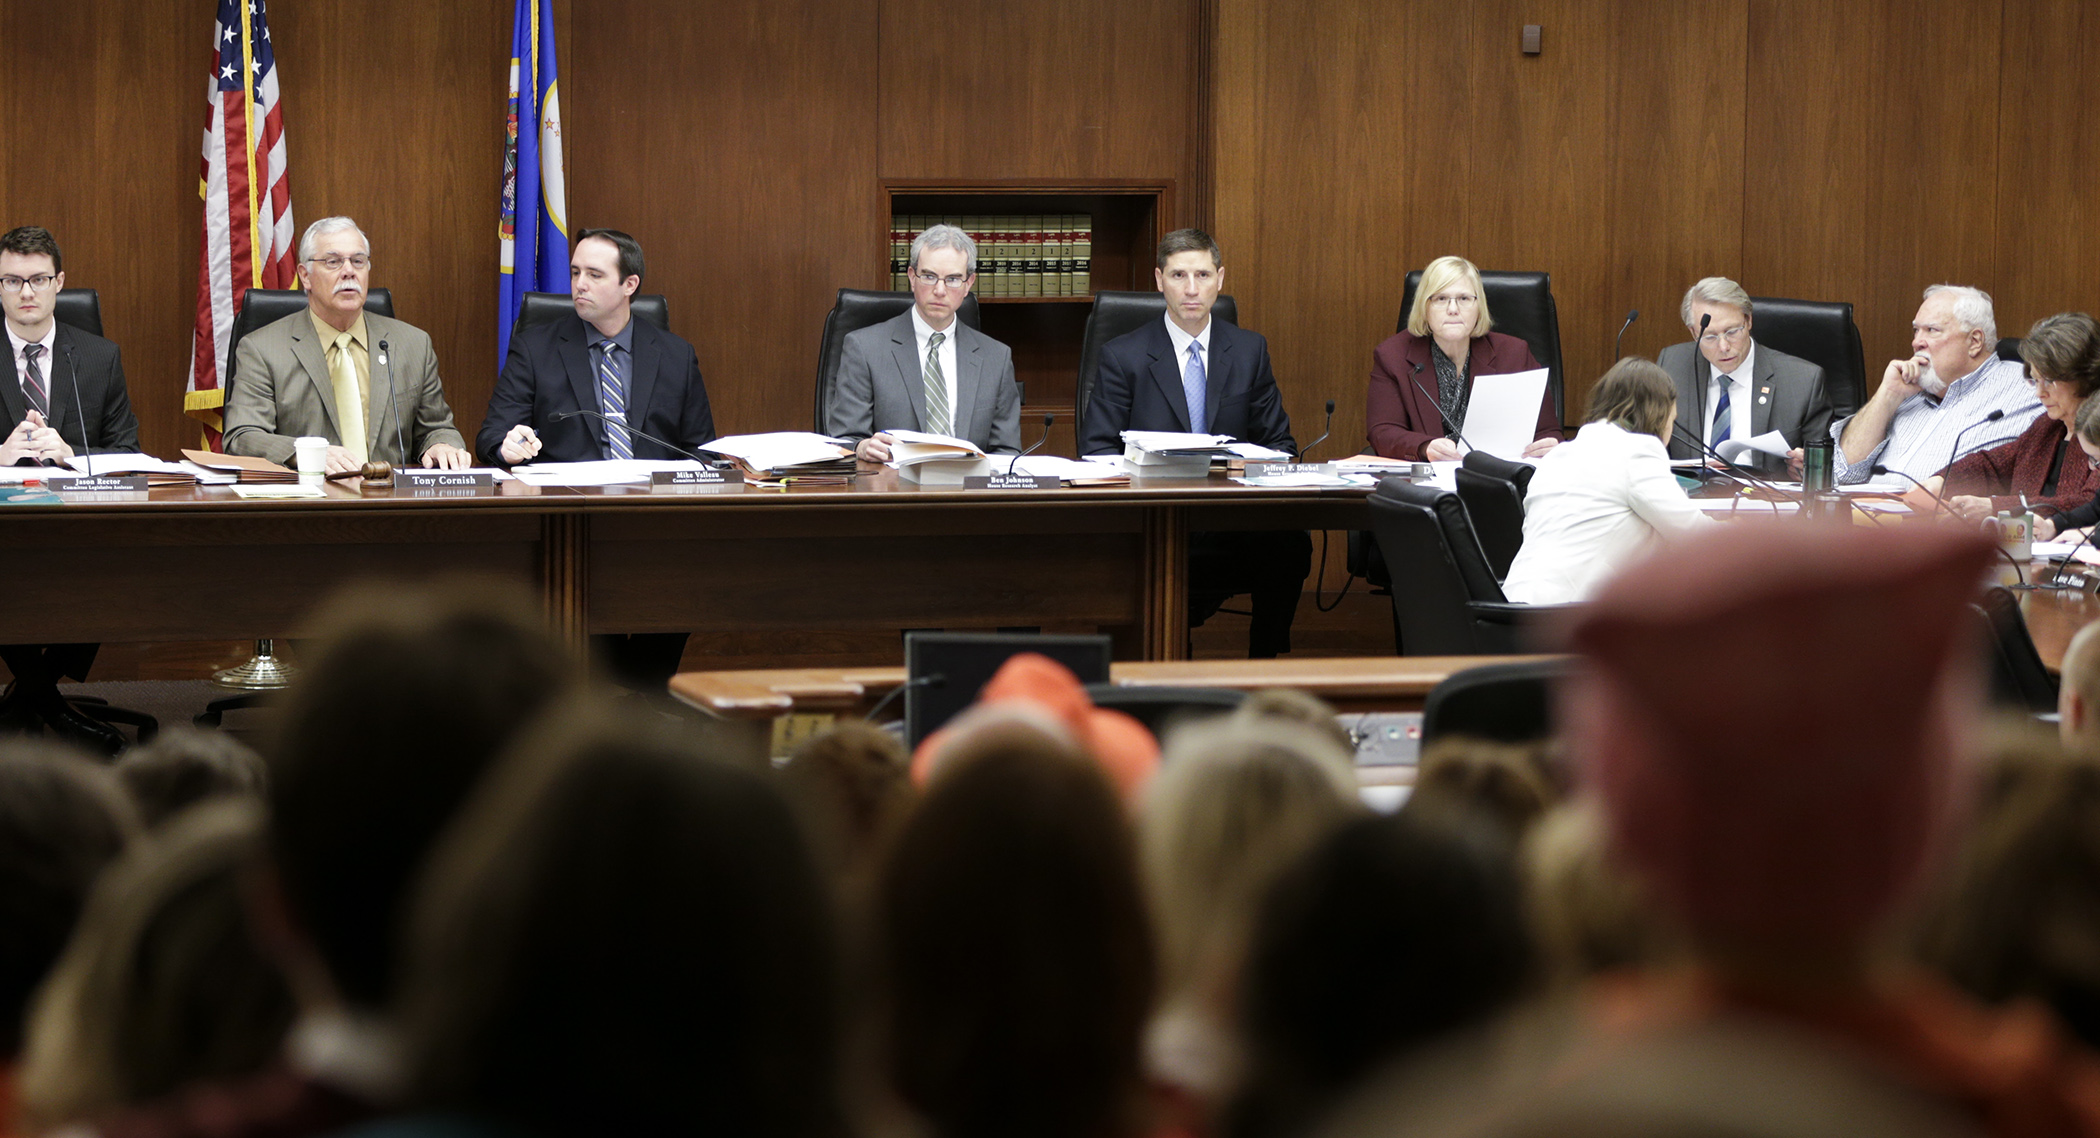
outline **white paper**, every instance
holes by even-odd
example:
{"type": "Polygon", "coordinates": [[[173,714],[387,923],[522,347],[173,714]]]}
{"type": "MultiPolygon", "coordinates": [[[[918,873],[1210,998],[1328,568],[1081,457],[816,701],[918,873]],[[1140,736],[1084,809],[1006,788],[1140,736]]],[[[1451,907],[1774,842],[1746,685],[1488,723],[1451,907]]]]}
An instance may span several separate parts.
{"type": "Polygon", "coordinates": [[[1783,435],[1777,431],[1769,431],[1764,434],[1745,440],[1731,438],[1720,443],[1714,448],[1721,458],[1730,463],[1742,463],[1744,455],[1754,452],[1782,459],[1786,458],[1790,449],[1783,435]]]}
{"type": "Polygon", "coordinates": [[[1281,487],[1303,488],[1310,487],[1345,487],[1358,484],[1348,477],[1309,472],[1305,473],[1233,477],[1233,481],[1252,487],[1276,488],[1281,487]]]}
{"type": "Polygon", "coordinates": [[[1209,449],[1223,447],[1233,441],[1232,436],[1182,432],[1166,432],[1127,430],[1120,433],[1125,444],[1154,452],[1209,449]]]}
{"type": "Polygon", "coordinates": [[[1509,460],[1521,459],[1523,450],[1534,440],[1549,373],[1543,368],[1524,372],[1474,377],[1462,431],[1464,438],[1472,447],[1509,460]]]}
{"type": "Polygon", "coordinates": [[[533,486],[573,487],[614,485],[647,482],[654,473],[664,471],[708,469],[704,464],[691,460],[631,460],[603,460],[567,463],[537,463],[514,467],[510,474],[520,481],[533,486]]]}
{"type": "Polygon", "coordinates": [[[1244,459],[1258,461],[1295,461],[1296,456],[1289,453],[1246,442],[1235,442],[1228,445],[1227,449],[1233,454],[1244,459]]]}
{"type": "Polygon", "coordinates": [[[230,487],[238,497],[245,499],[318,499],[326,496],[322,487],[294,481],[280,482],[236,484],[230,487]]]}
{"type": "Polygon", "coordinates": [[[936,460],[981,460],[987,457],[984,451],[971,441],[956,437],[899,429],[887,431],[896,442],[891,448],[892,457],[889,465],[895,467],[936,460]]]}
{"type": "MultiPolygon", "coordinates": [[[[1118,477],[1126,474],[1117,456],[1097,456],[1091,459],[1072,460],[1060,456],[1039,454],[1020,457],[1013,469],[1016,474],[1037,477],[1057,477],[1062,481],[1118,477]]],[[[1004,473],[1006,466],[995,459],[994,468],[1004,473]]],[[[1002,463],[1011,464],[1014,459],[1005,459],[1002,463]]]]}
{"type": "Polygon", "coordinates": [[[97,452],[92,455],[78,453],[66,463],[74,470],[99,476],[132,473],[164,473],[189,474],[189,468],[137,452],[97,452]]]}
{"type": "Polygon", "coordinates": [[[1332,464],[1337,470],[1355,472],[1368,472],[1382,474],[1407,473],[1413,465],[1413,461],[1387,458],[1375,455],[1355,455],[1333,460],[1332,464]]]}
{"type": "Polygon", "coordinates": [[[2032,556],[2039,559],[2057,559],[2072,558],[2074,546],[2077,551],[2074,559],[2085,564],[2100,565],[2100,551],[2091,540],[2082,543],[2075,541],[2064,541],[2032,542],[2031,547],[2032,556]]]}
{"type": "Polygon", "coordinates": [[[1799,511],[1800,503],[1796,501],[1774,501],[1744,497],[1723,498],[1696,498],[1691,500],[1694,505],[1710,514],[1791,514],[1799,511]]]}
{"type": "Polygon", "coordinates": [[[1861,483],[1839,485],[1834,488],[1843,494],[1904,494],[1915,488],[1909,480],[1893,475],[1872,478],[1861,483]]]}
{"type": "Polygon", "coordinates": [[[768,470],[809,463],[834,461],[852,455],[853,448],[841,440],[809,432],[773,432],[720,437],[707,444],[705,450],[737,458],[755,470],[768,470]]]}
{"type": "Polygon", "coordinates": [[[185,459],[178,465],[186,472],[194,476],[200,485],[235,485],[239,480],[238,474],[230,471],[213,470],[185,459]]]}

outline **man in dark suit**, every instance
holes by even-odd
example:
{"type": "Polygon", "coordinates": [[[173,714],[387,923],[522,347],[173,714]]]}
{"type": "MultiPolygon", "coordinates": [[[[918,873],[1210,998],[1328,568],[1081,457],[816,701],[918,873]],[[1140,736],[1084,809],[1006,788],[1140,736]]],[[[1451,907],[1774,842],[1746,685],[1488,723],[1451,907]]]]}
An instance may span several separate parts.
{"type": "MultiPolygon", "coordinates": [[[[675,460],[715,439],[711,410],[694,348],[682,338],[632,317],[632,301],[645,271],[639,242],[625,232],[601,228],[580,230],[572,250],[571,283],[575,313],[516,332],[475,444],[483,460],[506,467],[536,459],[564,462],[616,459],[675,460]]],[[[635,690],[658,694],[679,665],[689,633],[650,633],[593,637],[599,652],[618,682],[635,690]]]]}
{"type": "Polygon", "coordinates": [[[1822,367],[1758,343],[1752,338],[1752,301],[1742,286],[1727,278],[1710,277],[1698,281],[1684,296],[1679,313],[1695,341],[1667,347],[1657,361],[1671,375],[1677,391],[1677,418],[1668,453],[1674,459],[1690,459],[1704,453],[1694,439],[1715,447],[1730,439],[1746,441],[1774,430],[1783,435],[1789,452],[1785,460],[1752,451],[1737,463],[1767,476],[1800,475],[1803,441],[1829,437],[1832,414],[1822,367]],[[1707,420],[1700,424],[1702,406],[1707,420]]]}
{"type": "MultiPolygon", "coordinates": [[[[65,282],[61,252],[52,235],[44,228],[27,225],[0,235],[0,308],[4,314],[11,364],[9,382],[0,383],[0,411],[6,415],[7,431],[0,443],[0,465],[64,463],[78,452],[137,452],[138,426],[129,404],[119,349],[112,341],[55,321],[56,299],[65,282]]],[[[17,680],[0,705],[0,720],[41,721],[44,727],[113,754],[125,741],[113,728],[82,714],[58,694],[55,684],[62,675],[83,681],[99,646],[92,644],[0,646],[0,656],[17,680]]]]}
{"type": "Polygon", "coordinates": [[[910,265],[913,307],[888,321],[852,332],[845,338],[838,377],[827,407],[827,420],[835,436],[855,443],[858,456],[870,462],[888,461],[892,427],[967,439],[989,453],[1018,454],[1020,395],[1008,347],[955,319],[974,283],[977,251],[974,240],[957,226],[935,225],[918,235],[912,243],[910,265]]]}
{"type": "MultiPolygon", "coordinates": [[[[1186,229],[1167,234],[1157,249],[1155,283],[1168,302],[1165,317],[1108,342],[1101,350],[1097,375],[1080,428],[1081,455],[1122,453],[1122,431],[1139,430],[1222,434],[1293,454],[1297,451],[1262,336],[1210,318],[1222,285],[1222,256],[1216,243],[1200,230],[1186,229]]],[[[1233,595],[1251,592],[1253,615],[1249,637],[1250,657],[1271,657],[1290,650],[1289,631],[1310,565],[1311,543],[1304,531],[1200,533],[1190,535],[1190,624],[1199,625],[1233,595]]]]}

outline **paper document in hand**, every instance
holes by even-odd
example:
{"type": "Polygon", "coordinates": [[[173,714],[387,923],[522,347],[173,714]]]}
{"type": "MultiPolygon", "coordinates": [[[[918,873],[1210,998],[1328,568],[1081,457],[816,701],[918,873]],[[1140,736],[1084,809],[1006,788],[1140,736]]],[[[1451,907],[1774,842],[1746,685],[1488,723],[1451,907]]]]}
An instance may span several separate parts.
{"type": "Polygon", "coordinates": [[[1521,459],[1524,450],[1534,440],[1549,373],[1546,368],[1502,375],[1475,376],[1462,429],[1465,442],[1474,448],[1512,461],[1521,459]]]}
{"type": "Polygon", "coordinates": [[[1719,443],[1714,449],[1724,461],[1741,464],[1745,455],[1753,453],[1763,454],[1782,459],[1787,458],[1790,449],[1783,435],[1777,431],[1770,431],[1746,440],[1732,438],[1719,443]]]}
{"type": "Polygon", "coordinates": [[[901,467],[933,460],[980,460],[987,457],[982,449],[971,441],[951,436],[898,429],[887,431],[894,441],[891,446],[891,465],[901,467]]]}

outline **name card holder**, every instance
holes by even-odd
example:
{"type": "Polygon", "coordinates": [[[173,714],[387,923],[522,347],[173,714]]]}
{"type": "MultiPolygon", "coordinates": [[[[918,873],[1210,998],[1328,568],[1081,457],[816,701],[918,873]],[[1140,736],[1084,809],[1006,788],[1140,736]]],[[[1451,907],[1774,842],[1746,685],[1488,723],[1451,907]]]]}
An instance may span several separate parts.
{"type": "Polygon", "coordinates": [[[112,501],[142,501],[147,499],[148,481],[146,474],[136,474],[92,476],[58,476],[47,479],[47,488],[59,494],[63,501],[105,502],[112,501]]]}
{"type": "Polygon", "coordinates": [[[1059,488],[1061,482],[1056,476],[996,473],[989,475],[976,475],[964,477],[963,486],[964,490],[999,490],[1003,491],[1022,490],[1054,490],[1059,488]]]}
{"type": "Polygon", "coordinates": [[[392,485],[396,496],[421,498],[442,497],[470,497],[493,496],[495,492],[494,476],[486,472],[466,472],[425,469],[405,470],[394,471],[392,485]]]}
{"type": "Polygon", "coordinates": [[[1250,477],[1300,475],[1318,475],[1324,477],[1338,477],[1333,463],[1304,463],[1249,461],[1244,468],[1243,476],[1250,477]]]}
{"type": "Polygon", "coordinates": [[[741,470],[707,468],[660,471],[652,473],[649,490],[650,494],[694,494],[739,493],[745,488],[741,470]]]}

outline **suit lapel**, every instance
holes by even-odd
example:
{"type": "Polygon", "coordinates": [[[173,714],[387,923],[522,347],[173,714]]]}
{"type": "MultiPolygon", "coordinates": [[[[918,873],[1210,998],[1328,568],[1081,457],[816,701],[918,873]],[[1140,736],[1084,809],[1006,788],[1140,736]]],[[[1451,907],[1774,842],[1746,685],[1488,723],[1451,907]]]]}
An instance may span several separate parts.
{"type": "MultiPolygon", "coordinates": [[[[578,408],[600,411],[597,385],[588,352],[588,327],[580,318],[572,314],[561,322],[555,334],[557,354],[560,358],[578,408]]],[[[598,447],[601,458],[606,457],[605,430],[602,420],[586,416],[588,434],[598,447]]]]}
{"type": "Polygon", "coordinates": [[[983,367],[981,356],[981,337],[968,330],[958,319],[953,326],[956,338],[957,374],[955,378],[955,394],[950,434],[968,439],[975,409],[975,398],[980,384],[983,367]]]}
{"type": "Polygon", "coordinates": [[[1213,318],[1210,330],[1210,341],[1206,364],[1206,406],[1211,423],[1203,426],[1192,426],[1191,430],[1213,432],[1217,421],[1217,410],[1222,404],[1222,397],[1238,358],[1231,350],[1232,342],[1222,322],[1213,318]]]}
{"type": "Polygon", "coordinates": [[[1152,357],[1151,375],[1165,403],[1174,414],[1180,430],[1186,432],[1194,430],[1181,377],[1179,362],[1163,322],[1150,325],[1149,347],[1152,357]]]}
{"type": "Polygon", "coordinates": [[[636,321],[630,316],[632,325],[630,372],[627,396],[627,420],[631,428],[646,429],[647,412],[658,376],[658,368],[662,351],[655,327],[636,321]]]}
{"type": "Polygon", "coordinates": [[[27,409],[26,398],[22,390],[19,366],[12,353],[12,341],[0,334],[0,341],[8,350],[5,382],[0,382],[0,408],[4,408],[7,417],[5,427],[10,431],[25,418],[27,409]]]}
{"type": "Polygon", "coordinates": [[[48,425],[62,436],[66,436],[67,426],[78,417],[72,412],[79,398],[75,369],[71,362],[69,327],[61,323],[56,325],[56,331],[51,352],[45,366],[50,410],[48,425]]]}
{"type": "Polygon", "coordinates": [[[925,430],[926,415],[923,368],[916,355],[916,332],[908,311],[891,322],[893,354],[901,378],[901,384],[914,413],[914,429],[925,430]]]}
{"type": "MultiPolygon", "coordinates": [[[[321,342],[309,308],[302,318],[291,321],[290,330],[294,357],[300,364],[315,392],[334,437],[341,440],[340,419],[325,358],[325,347],[321,342]]],[[[281,398],[288,393],[279,393],[281,398]]]]}
{"type": "Polygon", "coordinates": [[[1749,397],[1752,401],[1752,437],[1765,434],[1768,430],[1773,411],[1773,403],[1776,386],[1776,373],[1768,353],[1760,351],[1758,355],[1758,366],[1753,373],[1749,397]]]}
{"type": "Polygon", "coordinates": [[[399,370],[394,365],[395,346],[391,344],[392,334],[383,317],[367,312],[365,316],[367,335],[368,373],[365,415],[367,448],[373,459],[388,461],[396,465],[405,465],[405,456],[391,453],[399,449],[395,444],[398,439],[405,445],[410,431],[399,419],[399,370]],[[388,345],[382,352],[381,343],[388,345]]]}

